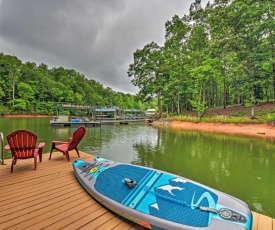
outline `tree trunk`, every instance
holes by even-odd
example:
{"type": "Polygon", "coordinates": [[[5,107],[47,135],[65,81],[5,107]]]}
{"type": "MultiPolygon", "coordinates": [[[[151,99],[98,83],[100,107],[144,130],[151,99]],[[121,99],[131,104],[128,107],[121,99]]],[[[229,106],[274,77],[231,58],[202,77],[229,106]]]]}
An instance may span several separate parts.
{"type": "Polygon", "coordinates": [[[13,80],[12,89],[13,93],[12,97],[13,99],[13,106],[14,106],[15,92],[15,84],[13,80]]]}
{"type": "Polygon", "coordinates": [[[178,93],[177,96],[177,103],[178,111],[177,111],[179,115],[180,113],[180,97],[178,93]]]}
{"type": "Polygon", "coordinates": [[[253,104],[251,111],[251,119],[254,119],[255,117],[254,109],[254,105],[253,104]]]}
{"type": "Polygon", "coordinates": [[[157,92],[158,106],[159,117],[161,117],[162,111],[161,107],[161,103],[160,92],[157,92]]]}
{"type": "MultiPolygon", "coordinates": [[[[273,65],[273,99],[275,99],[275,63],[273,63],[272,67],[273,65]]],[[[273,58],[274,60],[274,56],[273,54],[273,58]]]]}
{"type": "Polygon", "coordinates": [[[223,94],[224,98],[223,103],[223,107],[225,110],[226,106],[226,80],[224,75],[224,80],[223,84],[224,92],[223,90],[224,96],[223,94]]]}

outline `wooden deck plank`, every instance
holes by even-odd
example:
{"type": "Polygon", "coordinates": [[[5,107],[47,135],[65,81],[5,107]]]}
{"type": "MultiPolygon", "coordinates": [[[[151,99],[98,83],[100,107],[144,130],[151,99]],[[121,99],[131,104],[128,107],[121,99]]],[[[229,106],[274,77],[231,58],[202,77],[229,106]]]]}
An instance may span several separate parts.
{"type": "Polygon", "coordinates": [[[108,211],[105,208],[101,207],[100,208],[89,214],[81,218],[69,225],[60,229],[79,229],[84,226],[90,223],[91,223],[101,216],[108,211]]]}
{"type": "MultiPolygon", "coordinates": [[[[21,226],[25,225],[22,223],[29,218],[29,214],[31,213],[32,218],[38,220],[51,217],[49,215],[53,214],[54,210],[52,209],[56,209],[60,212],[61,212],[66,208],[70,208],[70,205],[74,204],[75,205],[79,204],[76,202],[71,202],[68,204],[67,200],[64,196],[64,199],[60,201],[59,196],[58,198],[54,198],[51,200],[46,201],[48,202],[39,203],[37,206],[36,204],[27,208],[21,207],[18,208],[23,208],[19,211],[10,213],[10,214],[5,216],[1,218],[4,223],[0,225],[0,229],[3,228],[7,227],[7,225],[13,225],[20,224],[21,226]],[[15,216],[18,218],[13,218],[11,217],[15,216]],[[55,207],[59,207],[58,209],[55,207]]],[[[80,204],[82,203],[83,199],[83,195],[81,194],[74,194],[72,195],[74,199],[79,199],[80,204]]],[[[34,222],[34,220],[31,221],[34,222]]]]}
{"type": "Polygon", "coordinates": [[[28,226],[23,226],[25,230],[28,227],[39,229],[46,226],[50,226],[55,223],[62,219],[66,218],[71,215],[76,213],[76,209],[80,210],[79,209],[79,207],[83,208],[87,208],[91,205],[87,202],[87,197],[83,197],[79,198],[80,197],[76,196],[74,197],[75,201],[73,202],[67,203],[69,202],[65,201],[66,203],[61,202],[56,204],[49,209],[41,215],[40,214],[41,218],[35,218],[38,219],[35,224],[33,221],[32,224],[28,226]]]}
{"type": "Polygon", "coordinates": [[[133,222],[128,220],[124,220],[124,219],[120,217],[118,218],[122,220],[122,222],[120,222],[117,226],[112,229],[113,230],[127,230],[133,226],[134,224],[133,222]]]}
{"type": "MultiPolygon", "coordinates": [[[[7,194],[7,196],[2,197],[1,203],[2,205],[6,205],[16,203],[17,205],[21,203],[23,204],[26,203],[33,201],[37,199],[42,199],[49,196],[54,195],[55,191],[61,189],[76,189],[74,183],[72,182],[60,181],[60,183],[55,183],[59,180],[53,180],[52,183],[53,183],[51,187],[49,187],[49,185],[44,183],[40,184],[34,188],[29,187],[28,193],[23,193],[19,190],[11,193],[9,194],[5,192],[7,191],[3,191],[4,194],[7,194]]],[[[13,189],[12,186],[11,189],[13,189]]],[[[13,188],[16,189],[16,187],[13,188]]],[[[0,215],[1,217],[1,212],[0,215]]]]}
{"type": "MultiPolygon", "coordinates": [[[[83,230],[96,229],[105,224],[109,221],[116,216],[115,215],[115,214],[111,212],[106,212],[104,213],[92,222],[91,222],[80,228],[80,230],[83,230]],[[106,221],[107,219],[108,221],[106,221]]],[[[104,228],[107,229],[112,229],[110,228],[104,228]]]]}
{"type": "Polygon", "coordinates": [[[269,217],[264,215],[260,215],[259,218],[258,226],[258,230],[272,230],[273,227],[272,224],[273,221],[272,218],[269,217]]]}
{"type": "Polygon", "coordinates": [[[79,216],[83,217],[82,218],[92,213],[101,208],[97,203],[94,203],[86,207],[79,206],[81,210],[76,209],[74,214],[74,212],[69,213],[71,214],[62,219],[61,218],[56,222],[44,228],[46,230],[59,229],[64,228],[71,225],[77,221],[79,221],[79,216]]]}
{"type": "MultiPolygon", "coordinates": [[[[135,230],[142,230],[146,229],[109,211],[91,198],[89,194],[84,191],[75,178],[71,162],[67,162],[66,158],[62,154],[54,152],[51,160],[48,160],[49,154],[43,154],[43,161],[37,165],[37,170],[33,170],[33,159],[19,160],[14,167],[14,172],[10,174],[10,166],[11,160],[5,160],[6,165],[0,165],[0,183],[1,189],[0,204],[0,229],[69,229],[92,229],[135,230]]],[[[275,230],[275,220],[259,213],[253,212],[253,223],[252,230],[275,230]]],[[[80,151],[81,159],[93,159],[92,155],[80,151]]],[[[78,159],[76,153],[70,153],[71,161],[78,159]]]]}
{"type": "Polygon", "coordinates": [[[83,195],[76,189],[72,190],[74,191],[67,191],[69,192],[67,196],[66,197],[62,194],[63,195],[58,194],[58,196],[55,195],[46,197],[43,199],[38,199],[34,201],[31,201],[27,203],[19,204],[15,204],[7,205],[2,209],[6,208],[8,209],[7,211],[3,211],[4,215],[3,213],[1,219],[3,220],[6,218],[10,218],[11,214],[16,213],[17,216],[24,215],[24,214],[29,212],[30,211],[34,211],[38,209],[47,207],[53,205],[57,202],[66,202],[66,198],[68,199],[73,198],[76,196],[80,199],[83,195]]]}
{"type": "Polygon", "coordinates": [[[112,229],[119,225],[123,220],[121,220],[117,215],[115,216],[109,220],[104,223],[104,221],[97,229],[99,230],[112,229]]]}
{"type": "Polygon", "coordinates": [[[258,229],[259,217],[261,215],[255,212],[252,212],[253,216],[252,229],[255,230],[260,230],[258,229]]]}

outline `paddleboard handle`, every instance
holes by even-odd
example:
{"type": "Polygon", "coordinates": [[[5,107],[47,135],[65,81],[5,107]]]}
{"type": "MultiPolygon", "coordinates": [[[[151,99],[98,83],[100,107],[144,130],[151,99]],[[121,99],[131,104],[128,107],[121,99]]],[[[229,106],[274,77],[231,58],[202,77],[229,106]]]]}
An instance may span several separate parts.
{"type": "Polygon", "coordinates": [[[219,210],[218,210],[214,208],[199,206],[198,208],[203,211],[212,212],[217,214],[223,219],[230,220],[230,221],[246,223],[247,221],[246,217],[234,211],[229,209],[223,208],[219,210]]]}
{"type": "Polygon", "coordinates": [[[219,210],[218,210],[214,208],[200,206],[198,208],[203,211],[211,212],[219,214],[219,210]]]}
{"type": "Polygon", "coordinates": [[[137,183],[133,180],[128,178],[124,178],[124,182],[127,184],[128,188],[131,188],[135,186],[136,184],[137,183]]]}

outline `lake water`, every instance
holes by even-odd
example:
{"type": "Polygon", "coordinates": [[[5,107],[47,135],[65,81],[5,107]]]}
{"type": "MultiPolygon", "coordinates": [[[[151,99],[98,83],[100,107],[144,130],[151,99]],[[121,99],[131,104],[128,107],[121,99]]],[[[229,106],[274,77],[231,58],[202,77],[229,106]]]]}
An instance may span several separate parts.
{"type": "MultiPolygon", "coordinates": [[[[103,125],[100,127],[88,127],[86,134],[78,148],[82,151],[113,160],[128,163],[147,166],[165,171],[189,178],[229,194],[245,201],[249,205],[252,210],[275,218],[275,143],[271,140],[249,137],[236,136],[223,134],[215,134],[196,131],[187,131],[175,129],[168,127],[154,127],[143,124],[130,124],[128,125],[103,125]]],[[[17,129],[27,129],[32,131],[37,134],[40,142],[46,142],[46,144],[44,152],[50,152],[51,140],[66,140],[73,132],[77,128],[65,127],[51,127],[49,123],[50,118],[0,118],[0,131],[6,136],[11,132],[17,129]]],[[[4,153],[10,155],[10,152],[4,153]]]]}

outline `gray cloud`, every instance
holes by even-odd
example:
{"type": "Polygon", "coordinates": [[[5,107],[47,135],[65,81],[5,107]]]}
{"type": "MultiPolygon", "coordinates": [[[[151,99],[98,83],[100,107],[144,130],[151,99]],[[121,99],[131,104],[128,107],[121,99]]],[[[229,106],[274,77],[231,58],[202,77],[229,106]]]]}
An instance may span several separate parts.
{"type": "Polygon", "coordinates": [[[132,56],[136,50],[153,41],[160,45],[164,43],[165,22],[172,19],[175,14],[182,16],[188,12],[192,0],[0,0],[0,52],[16,56],[24,62],[28,61],[47,64],[50,68],[62,66],[66,68],[73,69],[83,74],[88,78],[93,79],[114,90],[129,93],[135,93],[139,90],[131,84],[130,79],[127,75],[127,69],[133,60],[132,56]]]}

